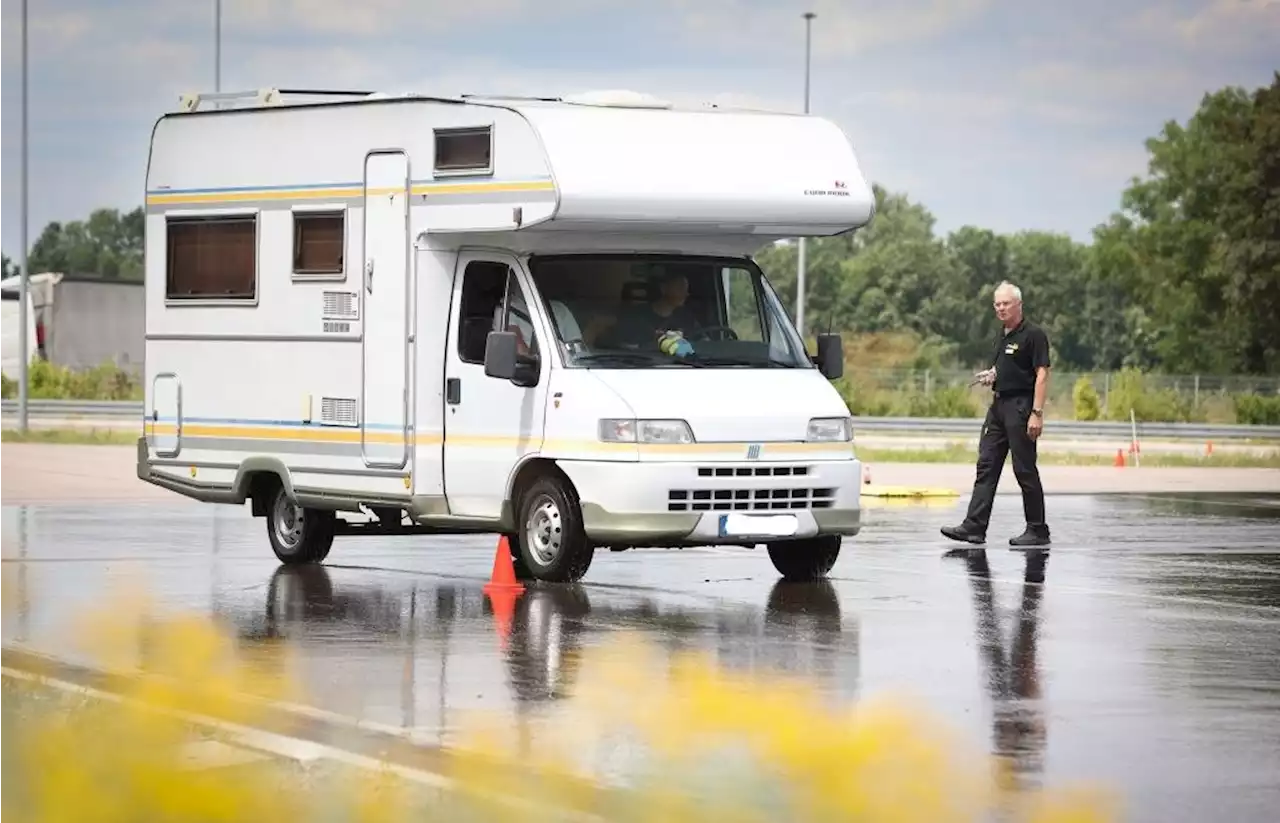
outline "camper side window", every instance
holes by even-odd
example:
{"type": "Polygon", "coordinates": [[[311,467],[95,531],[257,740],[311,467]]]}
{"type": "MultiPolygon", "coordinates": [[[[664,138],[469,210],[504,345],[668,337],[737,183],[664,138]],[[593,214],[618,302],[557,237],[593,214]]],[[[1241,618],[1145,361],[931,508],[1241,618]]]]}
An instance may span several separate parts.
{"type": "Polygon", "coordinates": [[[538,345],[526,298],[514,271],[507,264],[488,261],[472,261],[464,272],[459,313],[457,346],[460,360],[467,363],[483,364],[488,332],[505,329],[517,333],[519,353],[531,355],[538,354],[538,345]]]}
{"type": "Polygon", "coordinates": [[[166,300],[174,301],[253,301],[256,296],[257,272],[257,213],[244,215],[233,215],[168,217],[166,222],[167,240],[166,300]]]}
{"type": "Polygon", "coordinates": [[[321,211],[294,211],[293,216],[293,274],[307,277],[325,276],[327,280],[344,273],[345,229],[345,214],[343,210],[321,211]]]}

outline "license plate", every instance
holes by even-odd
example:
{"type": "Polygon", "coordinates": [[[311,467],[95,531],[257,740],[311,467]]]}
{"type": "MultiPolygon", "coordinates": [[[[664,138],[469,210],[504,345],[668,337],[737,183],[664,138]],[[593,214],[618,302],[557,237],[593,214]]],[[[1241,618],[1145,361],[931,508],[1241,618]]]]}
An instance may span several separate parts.
{"type": "Polygon", "coordinates": [[[719,536],[724,537],[750,536],[755,537],[770,537],[791,536],[795,534],[798,528],[798,517],[793,514],[763,515],[747,514],[726,514],[719,517],[719,536]]]}

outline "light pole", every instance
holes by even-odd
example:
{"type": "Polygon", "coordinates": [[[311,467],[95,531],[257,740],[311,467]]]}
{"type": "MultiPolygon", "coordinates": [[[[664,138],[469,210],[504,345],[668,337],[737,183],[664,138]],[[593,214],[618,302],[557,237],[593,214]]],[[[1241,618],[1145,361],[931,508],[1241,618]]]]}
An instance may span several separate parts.
{"type": "Polygon", "coordinates": [[[22,79],[20,183],[20,249],[19,253],[20,287],[19,335],[20,339],[19,393],[19,431],[25,434],[28,429],[28,370],[30,354],[28,335],[29,312],[28,235],[28,65],[28,0],[21,0],[21,29],[22,51],[21,75],[22,79]]]}
{"type": "MultiPolygon", "coordinates": [[[[798,241],[796,318],[798,330],[803,340],[805,333],[806,259],[806,238],[800,237],[798,241]]],[[[803,16],[805,25],[804,113],[809,115],[810,107],[810,74],[811,52],[811,27],[812,21],[817,15],[812,12],[805,12],[803,16]]]]}
{"type": "Polygon", "coordinates": [[[215,92],[220,92],[221,86],[221,0],[215,0],[215,92]]]}

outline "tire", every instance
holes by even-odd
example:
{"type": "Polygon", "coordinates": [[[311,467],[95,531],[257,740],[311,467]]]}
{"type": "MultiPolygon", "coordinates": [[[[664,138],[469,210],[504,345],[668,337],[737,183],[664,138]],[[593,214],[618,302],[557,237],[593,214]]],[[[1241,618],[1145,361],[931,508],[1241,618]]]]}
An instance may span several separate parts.
{"type": "Polygon", "coordinates": [[[322,562],[327,556],[334,540],[336,514],[332,511],[301,508],[287,498],[283,486],[277,486],[270,500],[265,518],[268,535],[274,553],[283,564],[292,565],[322,562]]]}
{"type": "Polygon", "coordinates": [[[825,535],[809,538],[771,543],[767,547],[769,556],[776,570],[788,581],[810,581],[824,578],[833,568],[841,550],[841,537],[837,535],[825,535]]]}
{"type": "Polygon", "coordinates": [[[524,490],[519,502],[517,567],[526,571],[532,579],[550,582],[576,582],[584,576],[594,556],[594,546],[586,538],[577,494],[568,480],[553,474],[547,474],[539,477],[524,490]]]}

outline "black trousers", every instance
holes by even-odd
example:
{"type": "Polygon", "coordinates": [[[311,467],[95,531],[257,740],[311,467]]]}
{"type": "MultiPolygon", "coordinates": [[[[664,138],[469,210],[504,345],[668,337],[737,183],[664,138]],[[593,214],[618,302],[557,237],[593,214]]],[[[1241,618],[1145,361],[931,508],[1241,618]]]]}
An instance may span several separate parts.
{"type": "Polygon", "coordinates": [[[1046,535],[1044,494],[1037,466],[1037,443],[1026,433],[1034,397],[1030,395],[995,397],[985,417],[980,441],[974,489],[963,525],[968,531],[985,535],[988,525],[997,488],[1007,456],[1012,452],[1014,475],[1020,485],[1026,522],[1033,531],[1046,535]]]}

